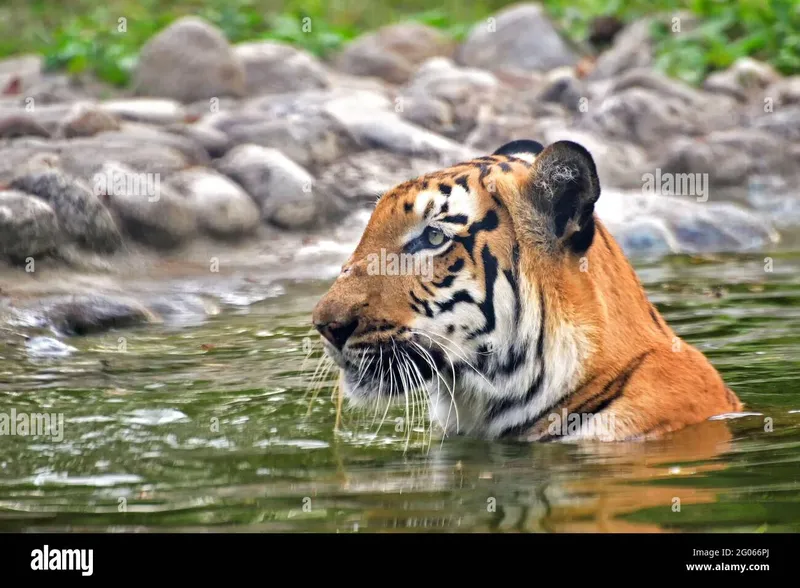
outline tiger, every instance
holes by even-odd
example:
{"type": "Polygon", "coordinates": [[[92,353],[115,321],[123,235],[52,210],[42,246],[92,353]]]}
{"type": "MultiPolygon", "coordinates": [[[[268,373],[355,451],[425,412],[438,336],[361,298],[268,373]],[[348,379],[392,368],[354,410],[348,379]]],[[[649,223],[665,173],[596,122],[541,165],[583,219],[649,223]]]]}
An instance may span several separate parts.
{"type": "Polygon", "coordinates": [[[519,139],[505,144],[492,153],[400,183],[380,195],[354,250],[313,309],[311,320],[327,355],[338,368],[338,386],[349,407],[402,403],[411,394],[425,394],[429,422],[444,436],[463,436],[490,440],[545,441],[630,441],[657,438],[713,418],[725,418],[743,410],[743,404],[705,355],[676,334],[650,300],[627,256],[594,210],[601,190],[595,159],[583,145],[563,139],[545,146],[534,139],[519,139]]]}

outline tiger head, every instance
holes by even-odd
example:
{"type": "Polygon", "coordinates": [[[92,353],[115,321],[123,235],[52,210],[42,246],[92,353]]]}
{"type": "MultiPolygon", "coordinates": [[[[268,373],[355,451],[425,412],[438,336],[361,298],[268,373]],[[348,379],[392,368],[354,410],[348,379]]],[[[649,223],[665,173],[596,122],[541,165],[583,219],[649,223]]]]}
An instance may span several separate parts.
{"type": "Polygon", "coordinates": [[[574,386],[584,373],[596,343],[597,309],[601,303],[592,275],[581,266],[592,263],[589,253],[600,227],[593,211],[601,189],[591,153],[576,143],[561,140],[545,148],[535,141],[513,141],[491,154],[398,185],[381,195],[357,247],[341,269],[341,273],[313,311],[313,323],[322,336],[326,352],[340,368],[340,385],[350,404],[372,406],[425,392],[432,420],[449,433],[476,434],[494,439],[520,431],[574,386]]]}

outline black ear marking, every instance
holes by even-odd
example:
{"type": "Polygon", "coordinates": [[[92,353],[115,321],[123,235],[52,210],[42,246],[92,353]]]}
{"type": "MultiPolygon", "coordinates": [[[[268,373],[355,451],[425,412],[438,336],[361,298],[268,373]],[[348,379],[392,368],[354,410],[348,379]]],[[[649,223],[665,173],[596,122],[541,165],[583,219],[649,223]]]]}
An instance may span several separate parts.
{"type": "Polygon", "coordinates": [[[505,155],[512,156],[524,153],[536,155],[542,152],[544,148],[542,144],[533,140],[515,140],[504,145],[497,149],[492,155],[505,155]]]}
{"type": "Polygon", "coordinates": [[[559,243],[575,253],[583,253],[591,246],[595,233],[594,206],[600,195],[600,188],[596,165],[589,151],[579,144],[569,141],[559,141],[550,145],[538,155],[532,166],[526,191],[535,212],[532,218],[536,224],[536,233],[553,245],[559,243]]]}

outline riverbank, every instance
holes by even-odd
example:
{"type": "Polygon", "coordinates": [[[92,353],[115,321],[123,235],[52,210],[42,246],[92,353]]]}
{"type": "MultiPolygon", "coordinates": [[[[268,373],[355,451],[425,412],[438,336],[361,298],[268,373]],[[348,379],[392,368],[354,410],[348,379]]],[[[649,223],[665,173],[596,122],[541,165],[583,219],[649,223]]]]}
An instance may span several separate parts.
{"type": "Polygon", "coordinates": [[[273,264],[278,275],[318,271],[314,256],[335,268],[353,245],[378,194],[411,177],[490,152],[510,140],[532,138],[546,144],[565,138],[584,144],[595,156],[604,192],[596,210],[629,255],[704,254],[769,251],[800,224],[800,207],[795,186],[800,152],[800,76],[786,77],[767,64],[744,57],[696,87],[664,75],[657,67],[655,24],[679,21],[684,32],[702,25],[682,12],[635,21],[615,34],[609,47],[594,58],[577,49],[537,4],[518,4],[473,25],[459,43],[427,24],[401,23],[362,35],[327,60],[296,46],[272,41],[229,42],[222,30],[195,16],[179,19],[146,40],[128,87],[120,89],[84,77],[48,72],[43,56],[25,55],[0,62],[0,252],[4,292],[34,291],[42,283],[79,286],[83,275],[105,276],[82,283],[113,288],[115,276],[191,267],[212,277],[223,267],[273,264]]]}

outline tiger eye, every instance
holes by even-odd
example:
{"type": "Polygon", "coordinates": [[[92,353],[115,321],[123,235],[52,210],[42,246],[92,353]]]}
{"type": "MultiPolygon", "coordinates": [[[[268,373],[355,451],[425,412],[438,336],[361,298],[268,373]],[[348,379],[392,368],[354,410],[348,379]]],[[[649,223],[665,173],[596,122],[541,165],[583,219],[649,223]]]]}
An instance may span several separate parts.
{"type": "Polygon", "coordinates": [[[445,241],[445,237],[443,232],[437,229],[432,229],[429,234],[428,239],[431,245],[435,246],[439,246],[445,241]]]}

